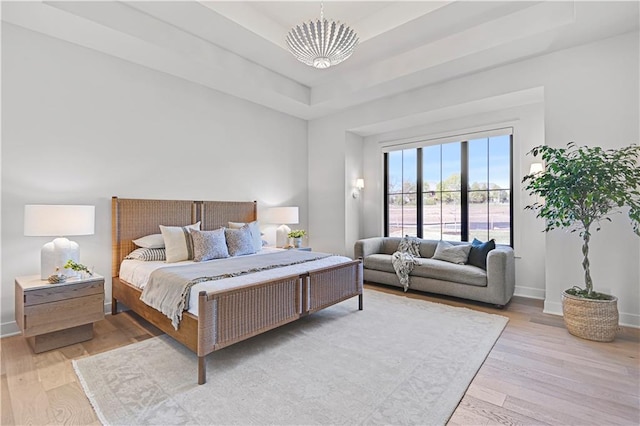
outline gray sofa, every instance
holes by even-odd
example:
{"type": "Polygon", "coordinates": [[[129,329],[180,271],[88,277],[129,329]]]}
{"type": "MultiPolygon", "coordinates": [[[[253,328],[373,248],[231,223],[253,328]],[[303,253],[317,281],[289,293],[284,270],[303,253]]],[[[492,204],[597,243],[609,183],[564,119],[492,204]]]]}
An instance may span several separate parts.
{"type": "MultiPolygon", "coordinates": [[[[410,275],[410,289],[458,297],[492,304],[502,307],[507,304],[513,295],[515,286],[514,252],[510,246],[498,245],[487,254],[486,270],[472,265],[461,265],[439,260],[431,259],[439,242],[435,240],[420,240],[420,257],[410,275]]],[[[359,240],[355,244],[355,257],[363,259],[365,281],[402,287],[392,265],[392,254],[397,251],[401,238],[397,237],[376,237],[359,240]]],[[[452,244],[467,244],[469,243],[452,242],[452,244]]]]}

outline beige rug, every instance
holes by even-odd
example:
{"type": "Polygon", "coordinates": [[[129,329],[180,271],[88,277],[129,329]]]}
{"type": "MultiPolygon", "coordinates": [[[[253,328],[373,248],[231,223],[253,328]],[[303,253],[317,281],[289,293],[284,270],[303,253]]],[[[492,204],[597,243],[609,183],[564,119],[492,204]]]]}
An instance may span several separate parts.
{"type": "Polygon", "coordinates": [[[503,317],[369,290],[365,290],[364,311],[357,311],[357,299],[352,299],[288,325],[216,352],[207,357],[208,382],[200,387],[196,382],[197,359],[194,354],[167,336],[162,336],[75,361],[74,366],[85,391],[102,423],[115,425],[240,424],[445,424],[508,321],[503,317]]]}

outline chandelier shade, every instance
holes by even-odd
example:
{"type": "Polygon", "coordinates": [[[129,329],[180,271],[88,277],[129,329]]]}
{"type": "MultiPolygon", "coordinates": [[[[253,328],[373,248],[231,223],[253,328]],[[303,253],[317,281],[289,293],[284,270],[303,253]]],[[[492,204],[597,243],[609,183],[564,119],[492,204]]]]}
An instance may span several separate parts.
{"type": "Polygon", "coordinates": [[[324,19],[322,7],[320,20],[305,22],[296,26],[290,30],[286,37],[287,44],[294,57],[305,64],[316,68],[323,69],[336,65],[350,57],[359,40],[355,31],[346,25],[336,21],[324,19]]]}

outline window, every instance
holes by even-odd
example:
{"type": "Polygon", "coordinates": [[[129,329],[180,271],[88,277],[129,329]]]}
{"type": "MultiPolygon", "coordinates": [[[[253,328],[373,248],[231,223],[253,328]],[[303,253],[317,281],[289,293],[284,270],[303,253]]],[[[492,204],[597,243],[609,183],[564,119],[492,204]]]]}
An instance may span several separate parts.
{"type": "Polygon", "coordinates": [[[494,238],[497,243],[512,245],[512,171],[511,164],[512,136],[507,134],[471,138],[459,141],[385,152],[385,236],[402,236],[407,235],[436,240],[469,241],[477,238],[483,241],[494,238]]]}

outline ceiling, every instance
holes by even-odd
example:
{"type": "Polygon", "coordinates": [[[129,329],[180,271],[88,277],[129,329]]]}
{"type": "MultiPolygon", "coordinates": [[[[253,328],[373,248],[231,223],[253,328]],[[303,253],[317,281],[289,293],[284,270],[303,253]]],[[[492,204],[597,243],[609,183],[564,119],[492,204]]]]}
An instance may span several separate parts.
{"type": "Polygon", "coordinates": [[[285,35],[293,25],[319,17],[320,3],[307,1],[153,2],[2,2],[2,21],[54,37],[165,73],[305,119],[314,119],[373,100],[573,46],[633,31],[639,30],[639,2],[619,2],[431,1],[383,1],[324,2],[325,17],[347,23],[359,34],[360,42],[351,58],[336,66],[318,71],[299,62],[286,50],[285,35]]]}

